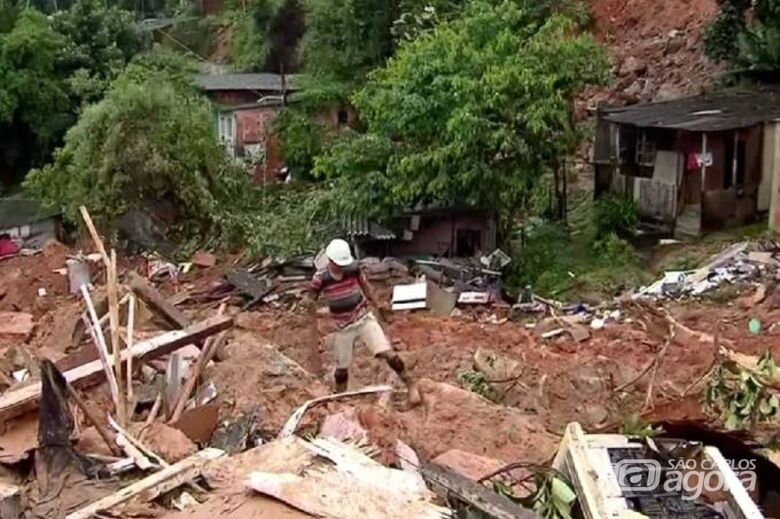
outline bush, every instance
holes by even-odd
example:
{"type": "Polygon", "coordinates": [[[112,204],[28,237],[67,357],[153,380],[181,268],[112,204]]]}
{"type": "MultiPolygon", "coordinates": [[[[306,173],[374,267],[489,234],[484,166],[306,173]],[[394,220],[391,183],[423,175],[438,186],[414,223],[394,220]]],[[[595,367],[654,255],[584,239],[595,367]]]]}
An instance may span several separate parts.
{"type": "Polygon", "coordinates": [[[633,246],[625,240],[619,237],[615,232],[607,234],[607,236],[593,243],[593,249],[596,256],[605,264],[609,266],[622,266],[636,263],[639,258],[633,246]]]}
{"type": "Polygon", "coordinates": [[[603,237],[615,232],[618,236],[628,236],[634,232],[639,224],[638,211],[635,202],[631,199],[623,197],[611,195],[598,200],[596,204],[594,216],[597,237],[603,237]]]}
{"type": "Polygon", "coordinates": [[[219,201],[216,213],[218,231],[213,233],[214,238],[207,246],[222,248],[238,248],[244,250],[252,257],[269,256],[290,256],[298,253],[315,251],[340,233],[340,219],[334,208],[334,193],[326,189],[305,185],[288,185],[282,184],[263,189],[252,189],[246,175],[228,169],[221,171],[222,177],[218,183],[219,191],[216,195],[219,201]]]}
{"type": "Polygon", "coordinates": [[[95,216],[110,221],[132,208],[143,209],[157,202],[173,203],[177,209],[178,234],[183,236],[204,231],[213,220],[215,201],[211,191],[215,188],[216,174],[224,155],[213,133],[213,118],[211,106],[205,98],[174,82],[163,79],[160,73],[140,67],[128,67],[128,72],[116,80],[103,100],[86,108],[76,125],[66,133],[64,146],[56,151],[53,163],[30,173],[24,183],[24,188],[50,205],[63,208],[66,218],[74,222],[79,221],[78,207],[86,204],[95,216]]]}
{"type": "Polygon", "coordinates": [[[574,253],[570,239],[565,230],[557,224],[544,222],[534,228],[528,230],[524,245],[518,242],[513,249],[513,261],[510,265],[507,280],[509,284],[519,288],[530,284],[537,293],[550,294],[568,288],[571,278],[569,272],[573,265],[574,253]]]}
{"type": "Polygon", "coordinates": [[[274,124],[283,160],[296,180],[307,180],[312,178],[312,172],[315,158],[323,151],[324,129],[314,119],[304,112],[295,109],[287,108],[280,113],[274,124]]]}

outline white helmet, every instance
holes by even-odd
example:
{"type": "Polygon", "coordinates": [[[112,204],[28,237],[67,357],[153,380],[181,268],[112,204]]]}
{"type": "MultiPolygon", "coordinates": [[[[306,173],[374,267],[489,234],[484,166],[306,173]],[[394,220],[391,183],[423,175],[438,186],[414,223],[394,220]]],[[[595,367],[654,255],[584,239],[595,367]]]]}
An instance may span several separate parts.
{"type": "Polygon", "coordinates": [[[345,240],[339,239],[334,239],[327,245],[325,252],[326,256],[334,263],[339,266],[344,267],[352,264],[354,260],[349,245],[345,240]]]}

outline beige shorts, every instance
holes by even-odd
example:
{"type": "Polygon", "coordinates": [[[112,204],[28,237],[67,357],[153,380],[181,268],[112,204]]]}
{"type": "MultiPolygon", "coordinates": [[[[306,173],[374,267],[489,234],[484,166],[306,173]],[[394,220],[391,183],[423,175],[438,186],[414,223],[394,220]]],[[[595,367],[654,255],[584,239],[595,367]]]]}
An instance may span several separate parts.
{"type": "Polygon", "coordinates": [[[369,311],[356,321],[335,332],[334,337],[334,350],[337,368],[348,368],[352,361],[353,351],[355,340],[360,339],[374,356],[392,350],[390,343],[382,328],[373,314],[369,311]]]}

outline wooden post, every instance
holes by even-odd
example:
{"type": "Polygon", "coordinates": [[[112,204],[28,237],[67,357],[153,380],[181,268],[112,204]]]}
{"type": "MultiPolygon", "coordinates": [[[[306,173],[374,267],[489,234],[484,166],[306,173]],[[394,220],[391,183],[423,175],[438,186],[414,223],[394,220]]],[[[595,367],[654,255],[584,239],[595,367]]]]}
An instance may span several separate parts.
{"type": "Polygon", "coordinates": [[[100,237],[88,211],[85,206],[80,206],[80,211],[86,225],[94,243],[100,254],[106,267],[110,267],[110,260],[103,243],[100,237]]]}
{"type": "MultiPolygon", "coordinates": [[[[131,291],[128,303],[127,332],[127,339],[126,341],[128,350],[132,349],[134,338],[133,339],[134,327],[135,297],[131,291]]],[[[133,392],[132,378],[133,362],[133,356],[128,354],[126,362],[127,384],[127,401],[132,402],[134,397],[133,392]]]]}
{"type": "Polygon", "coordinates": [[[91,334],[97,348],[102,366],[106,374],[113,401],[118,406],[118,386],[111,366],[109,362],[107,348],[102,330],[86,285],[81,285],[81,292],[87,307],[87,313],[91,322],[85,322],[91,334]]]}
{"type": "MultiPolygon", "coordinates": [[[[124,387],[122,380],[121,343],[119,325],[118,286],[117,277],[117,264],[116,252],[112,248],[110,258],[110,264],[107,270],[107,278],[108,282],[107,287],[109,306],[109,318],[110,326],[113,361],[117,387],[117,394],[116,411],[119,422],[124,426],[127,422],[126,417],[127,411],[125,399],[124,387]]],[[[128,379],[133,378],[128,375],[128,379]]]]}

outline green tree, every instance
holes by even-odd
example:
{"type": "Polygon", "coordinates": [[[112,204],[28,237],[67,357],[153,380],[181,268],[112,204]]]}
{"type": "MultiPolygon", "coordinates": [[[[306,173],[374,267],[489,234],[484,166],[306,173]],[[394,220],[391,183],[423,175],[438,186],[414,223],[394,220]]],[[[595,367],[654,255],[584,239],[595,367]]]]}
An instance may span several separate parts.
{"type": "Polygon", "coordinates": [[[226,16],[232,29],[230,56],[233,64],[243,70],[261,70],[265,63],[270,50],[270,40],[269,35],[272,23],[282,4],[282,0],[249,0],[248,2],[230,7],[226,16]]]}
{"type": "Polygon", "coordinates": [[[75,119],[71,111],[67,87],[58,74],[58,55],[65,42],[64,37],[52,30],[45,16],[36,10],[25,10],[18,15],[10,32],[0,35],[0,153],[2,180],[10,184],[31,164],[39,163],[45,159],[56,144],[64,131],[75,119]]]}
{"type": "Polygon", "coordinates": [[[588,36],[576,34],[572,22],[559,16],[543,19],[511,2],[491,3],[477,0],[459,17],[410,42],[402,44],[387,66],[372,73],[367,84],[352,97],[367,128],[367,135],[347,139],[315,162],[315,174],[343,182],[350,189],[352,209],[362,212],[377,211],[376,200],[386,201],[381,210],[423,202],[463,204],[495,210],[509,218],[521,205],[537,178],[557,164],[578,140],[571,118],[571,101],[576,90],[605,78],[607,63],[603,50],[588,36]]]}
{"type": "Polygon", "coordinates": [[[398,13],[396,0],[307,0],[305,4],[306,14],[306,29],[302,44],[303,60],[306,71],[324,78],[331,78],[348,84],[361,79],[372,69],[383,64],[393,51],[394,47],[393,36],[391,30],[398,13]]]}
{"type": "Polygon", "coordinates": [[[131,208],[143,208],[158,201],[173,202],[178,209],[178,221],[188,225],[181,229],[191,232],[206,228],[212,220],[214,201],[212,193],[223,154],[213,133],[213,115],[208,101],[188,88],[181,88],[178,82],[165,80],[157,70],[141,75],[137,65],[116,80],[103,100],[86,108],[75,126],[66,133],[64,146],[55,153],[53,163],[29,174],[23,185],[28,191],[52,205],[62,207],[67,217],[75,221],[78,217],[77,207],[86,203],[97,216],[109,220],[131,208]]]}
{"type": "Polygon", "coordinates": [[[301,109],[286,108],[279,115],[275,121],[274,128],[279,141],[280,151],[285,164],[296,180],[310,179],[310,173],[313,167],[315,157],[322,152],[325,139],[325,130],[312,115],[301,109]]]}
{"type": "Polygon", "coordinates": [[[728,63],[735,74],[769,82],[780,82],[780,0],[719,0],[720,12],[707,28],[705,39],[705,50],[708,56],[715,60],[728,63]]]}
{"type": "Polygon", "coordinates": [[[99,0],[76,0],[68,10],[56,13],[53,17],[53,29],[64,36],[66,43],[60,51],[60,66],[69,74],[68,81],[71,92],[77,103],[92,102],[100,99],[111,82],[123,69],[133,56],[147,48],[150,44],[147,34],[140,31],[135,21],[133,13],[114,6],[110,6],[99,0]]]}

